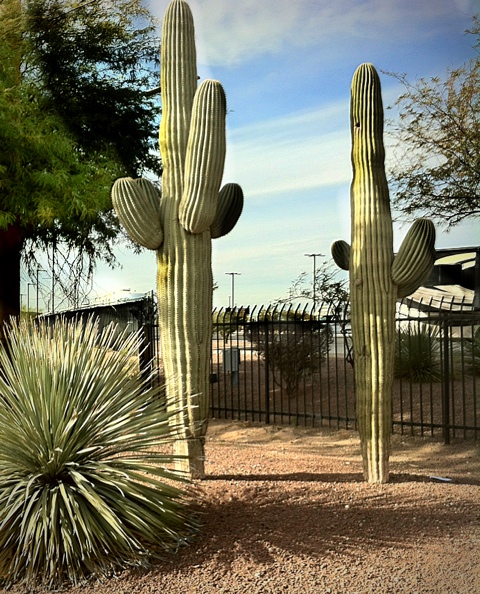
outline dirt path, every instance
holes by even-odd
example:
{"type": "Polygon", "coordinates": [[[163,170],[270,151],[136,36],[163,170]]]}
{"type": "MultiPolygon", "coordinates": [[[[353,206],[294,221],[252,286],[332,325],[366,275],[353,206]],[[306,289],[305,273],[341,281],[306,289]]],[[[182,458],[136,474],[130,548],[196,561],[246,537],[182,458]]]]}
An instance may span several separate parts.
{"type": "MultiPolygon", "coordinates": [[[[72,594],[208,594],[212,593],[247,594],[314,594],[479,594],[480,587],[480,445],[473,442],[445,446],[427,439],[394,436],[391,462],[392,480],[388,485],[369,485],[363,482],[358,439],[356,433],[264,427],[213,421],[210,426],[207,444],[207,480],[200,482],[204,528],[193,543],[150,571],[128,572],[108,581],[70,590],[72,594]],[[432,477],[452,478],[452,482],[444,482],[432,477]]],[[[22,589],[14,588],[9,593],[20,593],[22,589]]]]}

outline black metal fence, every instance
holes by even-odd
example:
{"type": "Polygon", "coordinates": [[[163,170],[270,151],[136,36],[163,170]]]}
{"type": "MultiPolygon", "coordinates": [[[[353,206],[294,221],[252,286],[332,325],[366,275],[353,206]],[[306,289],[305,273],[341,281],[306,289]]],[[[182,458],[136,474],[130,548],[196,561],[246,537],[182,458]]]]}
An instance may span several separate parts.
{"type": "MultiPolygon", "coordinates": [[[[211,414],[216,418],[259,421],[266,423],[355,428],[354,363],[348,310],[339,306],[319,307],[314,311],[305,307],[275,306],[215,310],[211,370],[211,414]]],[[[447,444],[451,438],[478,438],[480,434],[480,310],[475,310],[464,300],[432,300],[416,302],[407,299],[398,303],[395,373],[392,409],[392,431],[417,435],[442,436],[447,444]]]]}

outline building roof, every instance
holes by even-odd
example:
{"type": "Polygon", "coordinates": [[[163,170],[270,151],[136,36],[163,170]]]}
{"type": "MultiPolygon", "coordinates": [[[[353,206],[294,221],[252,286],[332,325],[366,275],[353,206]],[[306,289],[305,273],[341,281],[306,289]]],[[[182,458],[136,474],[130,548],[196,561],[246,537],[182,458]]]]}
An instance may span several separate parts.
{"type": "Polygon", "coordinates": [[[425,287],[421,287],[411,295],[405,298],[404,301],[408,302],[410,307],[417,307],[418,309],[441,310],[458,310],[471,309],[473,305],[474,291],[463,287],[459,285],[443,285],[445,286],[425,287]]]}

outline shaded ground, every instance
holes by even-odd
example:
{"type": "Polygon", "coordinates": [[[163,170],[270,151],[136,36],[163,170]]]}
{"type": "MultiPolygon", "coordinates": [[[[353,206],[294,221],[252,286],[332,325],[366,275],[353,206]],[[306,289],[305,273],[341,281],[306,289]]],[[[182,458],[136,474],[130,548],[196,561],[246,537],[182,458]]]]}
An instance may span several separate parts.
{"type": "MultiPolygon", "coordinates": [[[[207,479],[198,484],[202,497],[203,531],[192,544],[150,571],[128,572],[108,581],[70,590],[71,594],[181,594],[239,593],[420,594],[478,594],[480,589],[480,444],[473,442],[456,443],[446,446],[428,439],[394,436],[391,462],[392,480],[388,485],[369,485],[363,482],[358,439],[355,432],[265,427],[251,424],[211,421],[207,442],[207,479]],[[443,482],[438,478],[450,478],[453,482],[443,482]]],[[[24,592],[15,587],[9,592],[24,592]]]]}

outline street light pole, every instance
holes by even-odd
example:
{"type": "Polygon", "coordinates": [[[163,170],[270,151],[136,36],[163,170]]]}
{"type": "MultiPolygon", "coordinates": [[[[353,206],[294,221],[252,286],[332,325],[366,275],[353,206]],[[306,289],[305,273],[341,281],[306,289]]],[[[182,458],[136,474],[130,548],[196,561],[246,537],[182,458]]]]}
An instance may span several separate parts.
{"type": "Polygon", "coordinates": [[[234,277],[238,275],[241,275],[241,273],[233,272],[227,272],[226,275],[230,275],[231,277],[231,307],[233,310],[235,306],[234,293],[234,277]]]}
{"type": "Polygon", "coordinates": [[[30,286],[35,286],[35,283],[27,283],[27,305],[26,309],[27,313],[27,319],[30,319],[30,286]]]}
{"type": "Polygon", "coordinates": [[[39,314],[39,272],[46,272],[38,266],[36,270],[36,314],[37,318],[39,314]]]}
{"type": "Polygon", "coordinates": [[[313,311],[315,311],[316,307],[316,258],[319,257],[323,257],[324,255],[325,254],[317,253],[308,253],[304,255],[313,258],[313,311]]]}

